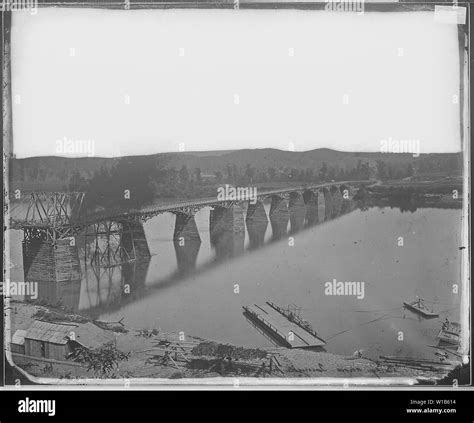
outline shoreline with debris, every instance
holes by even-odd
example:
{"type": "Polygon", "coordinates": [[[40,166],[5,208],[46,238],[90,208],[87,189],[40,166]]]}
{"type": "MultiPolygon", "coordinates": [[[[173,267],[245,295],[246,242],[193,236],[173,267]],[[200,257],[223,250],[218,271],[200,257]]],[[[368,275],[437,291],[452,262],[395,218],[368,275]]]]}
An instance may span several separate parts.
{"type": "Polygon", "coordinates": [[[83,316],[52,307],[10,300],[11,330],[12,336],[19,329],[25,331],[36,321],[47,322],[54,324],[95,324],[99,329],[114,334],[116,350],[126,358],[117,362],[107,373],[100,374],[88,365],[66,360],[52,360],[41,357],[33,357],[13,352],[14,363],[29,374],[38,378],[63,379],[184,379],[200,379],[225,378],[276,378],[280,379],[297,378],[338,378],[349,383],[352,378],[374,378],[378,380],[402,378],[414,380],[418,384],[441,384],[450,385],[455,373],[460,371],[461,362],[452,361],[423,363],[404,358],[394,358],[375,360],[359,356],[343,356],[327,352],[279,347],[269,348],[249,348],[221,343],[176,333],[161,333],[157,328],[128,328],[125,322],[95,322],[83,316]]]}

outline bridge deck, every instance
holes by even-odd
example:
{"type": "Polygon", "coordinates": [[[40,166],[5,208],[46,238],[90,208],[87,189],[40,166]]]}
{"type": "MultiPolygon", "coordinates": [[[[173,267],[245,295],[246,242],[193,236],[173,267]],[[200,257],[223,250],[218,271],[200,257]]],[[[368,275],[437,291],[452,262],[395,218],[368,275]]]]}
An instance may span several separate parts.
{"type": "MultiPolygon", "coordinates": [[[[135,208],[129,208],[123,209],[120,207],[116,209],[103,212],[97,212],[79,219],[70,223],[77,226],[82,226],[107,220],[122,219],[128,219],[131,217],[138,217],[153,214],[158,214],[166,212],[172,212],[187,207],[193,207],[216,206],[220,203],[228,202],[230,200],[219,200],[215,197],[200,199],[193,199],[186,201],[181,201],[171,204],[150,204],[135,208]]],[[[338,181],[319,184],[292,187],[265,191],[257,191],[257,198],[262,198],[273,195],[285,194],[292,192],[302,192],[306,190],[311,190],[325,188],[333,186],[349,185],[355,183],[359,185],[366,185],[374,181],[362,180],[360,181],[338,181]]],[[[11,219],[11,225],[13,228],[28,227],[26,226],[37,227],[43,226],[50,227],[51,223],[33,222],[28,222],[22,219],[11,219]]],[[[239,198],[239,201],[252,200],[251,195],[246,198],[239,198]]]]}
{"type": "Polygon", "coordinates": [[[316,347],[325,345],[325,342],[321,339],[311,334],[296,324],[290,321],[280,313],[268,305],[267,304],[261,305],[253,304],[255,305],[245,306],[243,308],[247,313],[276,337],[285,341],[290,348],[301,348],[316,347]],[[292,332],[293,336],[290,336],[292,332]]]}

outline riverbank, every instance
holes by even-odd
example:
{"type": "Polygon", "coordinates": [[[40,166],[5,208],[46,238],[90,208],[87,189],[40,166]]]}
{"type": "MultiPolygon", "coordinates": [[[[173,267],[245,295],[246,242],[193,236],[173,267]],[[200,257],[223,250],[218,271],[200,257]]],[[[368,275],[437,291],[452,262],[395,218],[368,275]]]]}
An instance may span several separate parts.
{"type": "MultiPolygon", "coordinates": [[[[106,378],[146,379],[228,378],[339,378],[349,381],[354,378],[374,378],[380,380],[386,378],[406,378],[415,379],[416,383],[435,384],[443,379],[443,384],[449,384],[449,375],[460,363],[447,363],[434,367],[418,368],[373,360],[357,355],[347,357],[321,351],[310,351],[298,349],[276,348],[264,348],[254,349],[231,345],[203,339],[182,333],[164,333],[155,328],[129,328],[125,322],[110,324],[107,330],[115,336],[117,349],[128,356],[126,360],[119,361],[117,367],[107,374],[97,375],[85,365],[74,362],[34,358],[19,354],[14,354],[14,363],[35,378],[62,379],[106,378]]],[[[11,331],[12,335],[19,329],[27,330],[36,319],[56,322],[83,322],[89,320],[83,316],[69,313],[59,308],[22,302],[11,301],[11,331]]],[[[99,326],[104,329],[104,321],[99,326]]]]}
{"type": "Polygon", "coordinates": [[[357,195],[358,199],[365,200],[371,205],[382,206],[380,205],[393,206],[398,206],[410,209],[411,206],[422,207],[450,208],[455,209],[462,208],[463,198],[463,182],[461,177],[447,177],[440,179],[428,179],[410,178],[409,180],[381,181],[362,189],[357,195]]]}

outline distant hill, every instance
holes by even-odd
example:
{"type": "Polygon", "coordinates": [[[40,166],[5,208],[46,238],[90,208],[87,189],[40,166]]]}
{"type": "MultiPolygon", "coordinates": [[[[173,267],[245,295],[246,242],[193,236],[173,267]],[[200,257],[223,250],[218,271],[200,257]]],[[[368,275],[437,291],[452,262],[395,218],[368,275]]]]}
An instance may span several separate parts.
{"type": "Polygon", "coordinates": [[[412,162],[414,158],[409,154],[358,153],[337,151],[329,149],[319,149],[303,152],[298,152],[284,151],[276,149],[246,149],[229,152],[218,156],[201,156],[172,154],[167,158],[169,167],[179,168],[185,164],[189,169],[200,167],[203,172],[225,171],[227,164],[235,165],[239,168],[244,168],[247,164],[256,168],[267,168],[272,167],[277,169],[281,168],[298,169],[298,170],[310,168],[315,170],[320,168],[324,161],[327,165],[347,170],[357,166],[358,159],[375,166],[376,160],[382,160],[397,163],[405,163],[412,162]]]}
{"type": "Polygon", "coordinates": [[[394,166],[407,166],[409,162],[419,171],[448,171],[454,175],[461,175],[462,153],[423,154],[418,157],[408,154],[371,153],[367,152],[343,152],[324,148],[303,152],[294,152],[275,149],[251,149],[228,151],[165,153],[143,156],[129,156],[122,158],[104,158],[96,157],[70,158],[49,156],[20,159],[12,159],[10,166],[10,191],[15,189],[28,190],[57,190],[66,189],[73,175],[79,173],[82,178],[89,179],[102,168],[111,169],[121,160],[126,160],[138,168],[149,169],[150,164],[161,168],[180,170],[185,165],[191,172],[198,167],[203,174],[225,173],[228,166],[234,166],[242,170],[249,165],[253,168],[265,170],[272,168],[279,170],[295,169],[300,170],[313,169],[316,173],[325,162],[327,166],[347,171],[355,168],[360,161],[375,169],[378,160],[394,166]]]}

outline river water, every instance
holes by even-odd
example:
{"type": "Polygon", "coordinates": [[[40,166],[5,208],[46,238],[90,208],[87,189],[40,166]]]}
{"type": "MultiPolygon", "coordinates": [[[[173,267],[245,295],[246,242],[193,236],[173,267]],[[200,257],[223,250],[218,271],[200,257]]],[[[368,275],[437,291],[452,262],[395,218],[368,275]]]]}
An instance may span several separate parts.
{"type": "MultiPolygon", "coordinates": [[[[461,292],[453,294],[453,284],[460,284],[461,209],[419,208],[409,211],[396,207],[364,206],[352,203],[335,212],[319,204],[317,216],[310,219],[302,207],[288,217],[269,221],[263,216],[247,223],[244,234],[236,234],[231,228],[224,236],[212,237],[209,230],[210,208],[201,209],[194,217],[201,240],[188,241],[183,246],[172,240],[176,216],[164,213],[147,221],[144,228],[152,258],[107,268],[91,266],[80,247],[80,255],[83,268],[82,280],[63,283],[42,284],[39,297],[51,303],[58,301],[72,309],[101,320],[116,321],[122,319],[127,326],[138,328],[159,328],[165,332],[179,332],[222,342],[253,347],[271,346],[271,342],[244,317],[242,306],[270,301],[282,306],[294,304],[301,308],[301,316],[308,320],[326,342],[326,351],[347,355],[362,349],[365,355],[374,358],[382,354],[425,357],[432,358],[437,334],[444,319],[459,321],[461,292]],[[325,282],[338,281],[364,282],[364,297],[325,294],[325,282]],[[413,301],[417,295],[422,298],[441,316],[430,320],[423,319],[403,308],[403,301],[413,301]]],[[[15,230],[11,235],[12,279],[22,280],[21,233],[15,230]]]]}

